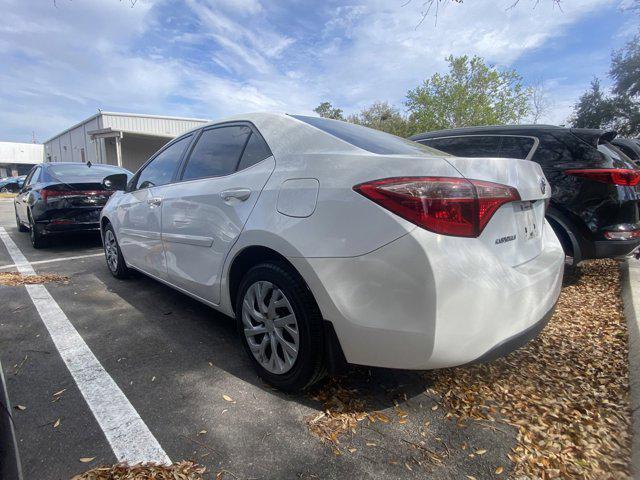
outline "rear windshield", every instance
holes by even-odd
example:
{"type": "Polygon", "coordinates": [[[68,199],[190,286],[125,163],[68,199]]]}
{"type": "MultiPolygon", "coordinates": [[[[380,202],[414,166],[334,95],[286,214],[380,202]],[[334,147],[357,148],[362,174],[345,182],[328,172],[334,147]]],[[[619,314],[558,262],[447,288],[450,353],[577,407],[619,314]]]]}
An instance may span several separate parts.
{"type": "Polygon", "coordinates": [[[293,115],[291,116],[338,138],[354,146],[376,154],[397,155],[422,155],[426,154],[434,156],[448,156],[448,154],[403,138],[373,129],[341,121],[327,119],[319,117],[293,115]]]}
{"type": "Polygon", "coordinates": [[[77,165],[67,164],[58,165],[52,164],[46,169],[49,176],[55,179],[60,180],[71,178],[78,180],[96,180],[100,181],[106,176],[119,173],[125,173],[129,176],[131,176],[130,172],[122,168],[108,165],[94,164],[90,166],[84,163],[78,163],[77,165]]]}

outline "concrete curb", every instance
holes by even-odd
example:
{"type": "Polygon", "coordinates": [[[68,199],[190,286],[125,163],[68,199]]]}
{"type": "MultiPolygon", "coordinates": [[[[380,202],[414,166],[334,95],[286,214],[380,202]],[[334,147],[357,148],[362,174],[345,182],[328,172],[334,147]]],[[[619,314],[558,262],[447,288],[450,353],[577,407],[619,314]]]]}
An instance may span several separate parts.
{"type": "Polygon", "coordinates": [[[632,448],[631,463],[632,477],[637,478],[640,471],[640,314],[640,261],[628,257],[621,265],[621,295],[624,307],[624,314],[627,321],[629,340],[629,376],[630,398],[632,413],[632,448]]]}

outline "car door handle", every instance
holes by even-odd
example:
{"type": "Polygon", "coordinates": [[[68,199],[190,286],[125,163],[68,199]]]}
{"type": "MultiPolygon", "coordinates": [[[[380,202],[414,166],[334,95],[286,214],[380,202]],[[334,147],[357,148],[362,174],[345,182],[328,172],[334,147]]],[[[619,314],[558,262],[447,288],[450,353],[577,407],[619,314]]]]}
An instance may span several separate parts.
{"type": "Polygon", "coordinates": [[[236,199],[240,201],[245,201],[249,198],[251,194],[251,190],[247,188],[235,188],[233,189],[225,190],[220,193],[221,198],[226,202],[233,200],[231,199],[236,199]]]}
{"type": "Polygon", "coordinates": [[[162,202],[162,199],[158,197],[154,197],[147,200],[147,203],[151,206],[160,206],[162,202]]]}

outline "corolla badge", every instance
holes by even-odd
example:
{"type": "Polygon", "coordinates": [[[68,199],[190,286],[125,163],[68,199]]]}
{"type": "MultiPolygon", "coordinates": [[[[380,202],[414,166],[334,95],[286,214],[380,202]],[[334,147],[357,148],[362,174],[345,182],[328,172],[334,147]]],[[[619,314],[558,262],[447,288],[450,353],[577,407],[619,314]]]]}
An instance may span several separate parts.
{"type": "Polygon", "coordinates": [[[546,182],[543,176],[541,179],[540,177],[540,189],[542,194],[545,194],[546,192],[546,182]]]}

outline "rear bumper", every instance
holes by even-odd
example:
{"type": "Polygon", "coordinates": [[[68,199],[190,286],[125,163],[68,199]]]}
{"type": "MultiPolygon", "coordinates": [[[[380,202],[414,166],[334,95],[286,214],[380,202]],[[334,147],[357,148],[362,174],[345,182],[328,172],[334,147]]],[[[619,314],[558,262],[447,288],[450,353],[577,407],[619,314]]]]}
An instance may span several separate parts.
{"type": "Polygon", "coordinates": [[[474,361],[469,364],[486,363],[502,357],[522,347],[539,335],[549,322],[555,310],[555,304],[554,307],[537,322],[526,329],[509,338],[504,340],[474,361]]]}
{"type": "Polygon", "coordinates": [[[477,239],[445,237],[417,228],[410,233],[367,255],[350,258],[289,258],[310,286],[325,319],[331,321],[347,361],[354,364],[403,369],[428,369],[450,367],[469,363],[487,356],[501,355],[521,344],[515,338],[526,339],[553,308],[559,296],[564,268],[564,252],[549,225],[545,223],[543,252],[521,266],[508,267],[477,239]]]}
{"type": "Polygon", "coordinates": [[[58,224],[45,222],[37,222],[41,227],[41,232],[46,235],[70,232],[93,231],[98,232],[101,225],[97,222],[85,222],[63,223],[58,224]]]}
{"type": "Polygon", "coordinates": [[[594,248],[594,258],[608,258],[624,256],[630,253],[640,245],[640,239],[636,239],[632,240],[605,240],[593,242],[594,248]]]}
{"type": "Polygon", "coordinates": [[[55,209],[50,209],[42,211],[39,215],[35,216],[36,222],[43,234],[52,234],[81,231],[98,231],[100,224],[100,216],[102,207],[73,207],[75,208],[55,209]]]}

